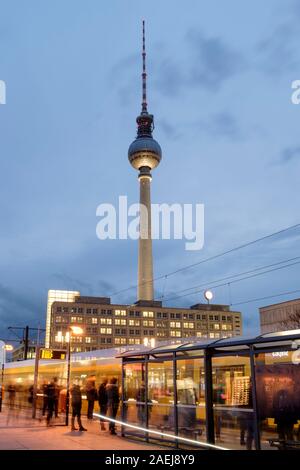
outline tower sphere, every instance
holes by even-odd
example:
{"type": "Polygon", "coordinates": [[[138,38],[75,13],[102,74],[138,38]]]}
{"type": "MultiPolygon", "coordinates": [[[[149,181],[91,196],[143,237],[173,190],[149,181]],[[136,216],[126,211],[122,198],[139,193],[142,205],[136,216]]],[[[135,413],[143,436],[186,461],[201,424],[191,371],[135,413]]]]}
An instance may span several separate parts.
{"type": "Polygon", "coordinates": [[[136,138],[131,144],[128,151],[128,158],[132,166],[138,171],[141,167],[148,167],[152,170],[159,165],[162,155],[161,147],[156,140],[151,137],[144,136],[136,138]]]}

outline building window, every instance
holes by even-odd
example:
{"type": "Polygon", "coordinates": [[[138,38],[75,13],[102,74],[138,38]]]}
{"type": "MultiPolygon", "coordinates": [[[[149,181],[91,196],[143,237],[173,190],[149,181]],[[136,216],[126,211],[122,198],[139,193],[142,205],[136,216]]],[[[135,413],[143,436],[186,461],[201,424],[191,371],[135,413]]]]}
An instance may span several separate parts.
{"type": "Polygon", "coordinates": [[[85,340],[86,343],[91,343],[91,337],[86,337],[85,340]]]}
{"type": "Polygon", "coordinates": [[[202,333],[198,331],[197,330],[196,336],[198,337],[202,337],[202,333]]]}
{"type": "Polygon", "coordinates": [[[157,318],[161,318],[162,316],[161,312],[158,312],[157,314],[157,318]]]}
{"type": "Polygon", "coordinates": [[[96,318],[92,318],[92,324],[97,324],[98,323],[98,319],[96,318]]]}
{"type": "Polygon", "coordinates": [[[176,313],[176,319],[180,319],[181,318],[181,314],[180,313],[176,313]]]}
{"type": "Polygon", "coordinates": [[[112,338],[106,338],[106,342],[107,344],[111,344],[112,342],[112,338]]]}
{"type": "Polygon", "coordinates": [[[215,334],[213,333],[209,333],[209,337],[212,338],[216,337],[215,336],[215,334]]]}
{"type": "Polygon", "coordinates": [[[215,321],[218,321],[219,320],[219,316],[217,315],[215,315],[214,318],[215,321]]]}
{"type": "Polygon", "coordinates": [[[94,314],[98,314],[98,309],[96,308],[94,308],[92,312],[94,314]]]}
{"type": "Polygon", "coordinates": [[[226,321],[226,316],[222,316],[222,321],[226,321]]]}
{"type": "Polygon", "coordinates": [[[222,324],[222,330],[227,330],[227,325],[226,324],[222,324]]]}
{"type": "Polygon", "coordinates": [[[144,311],[142,312],[143,316],[144,317],[153,318],[154,316],[154,312],[150,312],[144,311]]]}
{"type": "Polygon", "coordinates": [[[82,323],[83,321],[83,317],[77,317],[77,321],[78,323],[82,323]]]}
{"type": "Polygon", "coordinates": [[[87,308],[86,312],[87,314],[91,314],[92,312],[91,308],[87,308]]]}
{"type": "Polygon", "coordinates": [[[73,313],[77,313],[77,307],[76,309],[75,307],[71,309],[72,314],[73,313]]]}
{"type": "Polygon", "coordinates": [[[63,311],[64,313],[68,313],[68,307],[63,307],[63,311]]]}
{"type": "Polygon", "coordinates": [[[78,308],[78,313],[83,313],[83,308],[78,308]]]}
{"type": "Polygon", "coordinates": [[[207,316],[206,315],[202,315],[202,320],[207,320],[207,316]]]}
{"type": "Polygon", "coordinates": [[[134,316],[134,311],[129,311],[129,316],[132,317],[134,316]]]}
{"type": "Polygon", "coordinates": [[[135,330],[135,335],[140,335],[140,330],[135,330]]]}
{"type": "Polygon", "coordinates": [[[62,310],[62,308],[61,307],[57,307],[56,311],[59,312],[63,311],[62,310]]]}
{"type": "Polygon", "coordinates": [[[56,316],[55,319],[56,324],[57,323],[61,323],[62,319],[61,316],[56,316]]]}
{"type": "Polygon", "coordinates": [[[126,310],[115,310],[115,316],[126,316],[126,310]]]}
{"type": "Polygon", "coordinates": [[[214,319],[214,318],[211,314],[209,317],[210,322],[211,321],[215,320],[214,319]]]}
{"type": "Polygon", "coordinates": [[[163,313],[163,318],[168,318],[168,313],[163,312],[165,313],[163,313]]]}
{"type": "Polygon", "coordinates": [[[183,328],[188,329],[193,329],[194,327],[194,323],[190,322],[184,322],[183,324],[183,328]]]}
{"type": "Polygon", "coordinates": [[[170,318],[173,319],[175,318],[175,314],[174,313],[170,313],[170,318]]]}
{"type": "Polygon", "coordinates": [[[72,324],[73,323],[76,323],[76,317],[75,316],[71,316],[70,320],[72,324]]]}
{"type": "Polygon", "coordinates": [[[194,319],[194,315],[193,314],[189,314],[189,319],[194,319]]]}
{"type": "Polygon", "coordinates": [[[215,325],[214,323],[214,328],[215,330],[219,330],[220,329],[220,325],[216,323],[215,325]]]}
{"type": "Polygon", "coordinates": [[[129,332],[130,335],[134,335],[134,330],[130,329],[129,332]]]}

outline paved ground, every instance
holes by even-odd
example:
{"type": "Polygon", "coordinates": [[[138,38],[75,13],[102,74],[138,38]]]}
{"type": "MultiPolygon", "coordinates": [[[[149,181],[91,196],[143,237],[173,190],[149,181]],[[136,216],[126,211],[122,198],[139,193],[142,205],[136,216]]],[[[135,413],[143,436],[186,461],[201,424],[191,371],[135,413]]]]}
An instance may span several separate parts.
{"type": "Polygon", "coordinates": [[[12,416],[7,423],[7,413],[4,409],[0,416],[0,450],[99,450],[156,450],[154,449],[167,450],[164,448],[150,444],[143,444],[139,442],[122,438],[119,436],[112,436],[106,431],[100,431],[99,421],[87,421],[83,419],[83,424],[89,430],[86,432],[72,431],[64,426],[55,426],[47,428],[44,421],[33,420],[22,415],[17,418],[12,416]]]}

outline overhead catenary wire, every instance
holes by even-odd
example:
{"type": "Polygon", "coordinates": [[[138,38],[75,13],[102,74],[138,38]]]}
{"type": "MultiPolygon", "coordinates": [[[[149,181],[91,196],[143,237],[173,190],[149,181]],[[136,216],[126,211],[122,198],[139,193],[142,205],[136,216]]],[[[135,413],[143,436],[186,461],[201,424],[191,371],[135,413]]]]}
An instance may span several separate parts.
{"type": "MultiPolygon", "coordinates": [[[[169,277],[184,271],[200,265],[208,262],[222,257],[228,254],[232,253],[250,246],[273,237],[281,234],[286,232],[300,227],[300,223],[298,223],[285,228],[264,236],[258,238],[249,242],[244,243],[236,247],[227,250],[194,263],[187,265],[165,274],[159,276],[150,281],[145,281],[140,285],[145,285],[145,284],[163,279],[167,276],[169,277]]],[[[133,289],[137,288],[136,284],[112,293],[111,292],[110,296],[115,296],[133,289]]]]}
{"type": "Polygon", "coordinates": [[[250,274],[263,269],[269,268],[300,259],[300,255],[295,257],[291,258],[274,263],[269,264],[265,265],[246,271],[231,275],[224,277],[211,281],[202,282],[202,283],[191,287],[179,290],[177,290],[177,293],[180,293],[190,291],[194,289],[197,289],[201,287],[205,287],[208,288],[208,286],[212,287],[212,283],[213,284],[217,283],[215,282],[230,281],[226,283],[229,284],[234,281],[231,281],[230,280],[241,276],[250,274]]]}
{"type": "MultiPolygon", "coordinates": [[[[247,279],[253,278],[267,273],[272,272],[293,266],[299,264],[300,264],[300,261],[292,263],[282,266],[254,274],[250,275],[237,279],[234,280],[229,283],[227,282],[215,285],[210,285],[209,288],[211,289],[215,289],[221,287],[227,286],[228,284],[232,284],[243,281],[247,279]]],[[[179,299],[180,298],[198,294],[205,291],[207,289],[202,289],[191,292],[177,296],[170,298],[163,299],[167,302],[173,300],[179,299]]]]}

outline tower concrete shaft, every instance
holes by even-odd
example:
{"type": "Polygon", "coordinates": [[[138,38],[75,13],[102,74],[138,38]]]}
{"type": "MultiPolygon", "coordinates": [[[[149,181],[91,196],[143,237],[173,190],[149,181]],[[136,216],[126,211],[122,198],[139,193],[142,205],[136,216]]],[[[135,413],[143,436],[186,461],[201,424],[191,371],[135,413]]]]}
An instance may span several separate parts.
{"type": "Polygon", "coordinates": [[[140,190],[140,234],[139,241],[138,264],[138,290],[137,294],[138,300],[148,300],[152,301],[154,299],[153,282],[153,265],[152,248],[151,225],[151,174],[148,168],[144,175],[141,171],[139,176],[140,190]]]}

